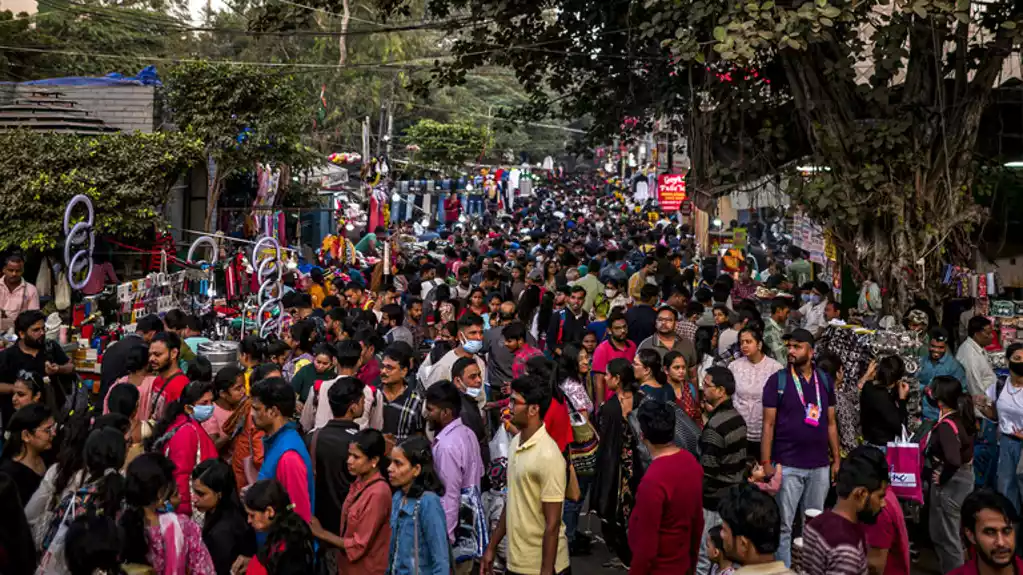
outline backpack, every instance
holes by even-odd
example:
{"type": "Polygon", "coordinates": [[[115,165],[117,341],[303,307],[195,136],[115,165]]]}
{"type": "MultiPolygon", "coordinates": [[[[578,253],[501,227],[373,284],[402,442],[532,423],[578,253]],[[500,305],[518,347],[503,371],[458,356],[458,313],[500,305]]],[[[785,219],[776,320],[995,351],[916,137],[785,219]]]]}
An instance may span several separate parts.
{"type": "MultiPolygon", "coordinates": [[[[782,369],[778,374],[778,392],[779,400],[780,402],[788,383],[788,370],[782,369]]],[[[826,392],[831,393],[832,391],[830,378],[820,369],[816,367],[815,372],[816,376],[819,381],[823,381],[826,392]]]]}

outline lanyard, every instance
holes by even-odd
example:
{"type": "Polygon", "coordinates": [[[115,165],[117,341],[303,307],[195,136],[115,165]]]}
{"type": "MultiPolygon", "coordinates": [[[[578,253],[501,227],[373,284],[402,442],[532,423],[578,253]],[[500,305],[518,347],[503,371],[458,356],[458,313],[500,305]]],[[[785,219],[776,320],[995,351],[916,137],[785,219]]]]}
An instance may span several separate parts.
{"type": "MultiPolygon", "coordinates": [[[[804,407],[808,405],[804,397],[801,383],[801,379],[794,367],[791,367],[791,373],[794,380],[796,391],[799,398],[800,402],[804,407]]],[[[816,396],[819,404],[821,402],[821,398],[819,380],[814,369],[811,376],[812,377],[815,387],[816,396]]]]}

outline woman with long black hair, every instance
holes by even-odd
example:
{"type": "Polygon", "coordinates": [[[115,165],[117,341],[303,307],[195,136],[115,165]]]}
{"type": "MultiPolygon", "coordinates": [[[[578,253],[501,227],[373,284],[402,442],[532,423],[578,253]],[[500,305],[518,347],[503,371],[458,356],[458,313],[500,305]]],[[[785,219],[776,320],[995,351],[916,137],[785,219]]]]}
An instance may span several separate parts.
{"type": "Polygon", "coordinates": [[[52,412],[41,404],[30,404],[15,412],[6,426],[5,432],[9,434],[0,457],[0,473],[7,473],[18,486],[18,492],[23,506],[28,503],[41,482],[46,471],[43,454],[52,448],[56,425],[52,412]]]}
{"type": "Polygon", "coordinates": [[[86,411],[80,411],[70,416],[63,428],[63,439],[57,457],[57,462],[49,467],[39,487],[28,502],[24,504],[27,518],[32,527],[37,544],[41,543],[43,532],[52,519],[52,511],[68,493],[73,493],[83,484],[85,477],[84,445],[90,433],[92,414],[86,411]]]}
{"type": "Polygon", "coordinates": [[[102,428],[91,431],[83,447],[85,467],[81,486],[65,494],[55,506],[46,511],[47,522],[36,532],[39,536],[36,543],[43,554],[40,565],[41,572],[49,574],[63,574],[69,572],[64,557],[66,530],[74,517],[81,515],[103,515],[114,517],[119,513],[125,488],[125,481],[120,472],[125,460],[127,445],[123,432],[114,428],[102,428]]]}
{"type": "MultiPolygon", "coordinates": [[[[577,530],[580,513],[596,471],[598,440],[592,421],[593,415],[593,403],[591,397],[591,390],[587,388],[585,383],[589,374],[589,356],[580,344],[570,341],[564,347],[557,361],[557,377],[558,385],[565,399],[565,406],[569,409],[572,434],[572,442],[568,445],[569,458],[577,476],[579,487],[579,498],[574,501],[567,499],[564,504],[563,519],[570,548],[577,547],[577,530]]],[[[585,548],[587,542],[582,542],[581,548],[585,548]]]]}
{"type": "Polygon", "coordinates": [[[247,522],[245,509],[240,501],[232,467],[223,462],[215,459],[201,462],[192,472],[192,489],[194,493],[193,505],[195,509],[204,514],[205,518],[202,527],[202,538],[211,555],[217,575],[231,575],[231,569],[239,557],[252,557],[256,550],[255,534],[247,522]]]}
{"type": "Polygon", "coordinates": [[[388,470],[391,486],[396,489],[392,499],[390,520],[391,536],[389,546],[388,575],[448,575],[451,571],[448,537],[445,515],[440,499],[445,493],[443,485],[435,470],[433,457],[429,440],[423,437],[412,437],[393,449],[388,470]]]}
{"type": "Polygon", "coordinates": [[[860,423],[864,442],[885,451],[888,443],[901,435],[901,431],[907,420],[909,385],[904,379],[905,369],[903,360],[899,356],[891,355],[880,358],[870,381],[865,381],[860,392],[860,423]]]}
{"type": "Polygon", "coordinates": [[[291,350],[282,368],[285,379],[290,383],[294,376],[305,366],[313,362],[315,358],[312,354],[313,348],[317,341],[317,328],[312,320],[302,320],[292,325],[285,338],[291,350]]]}
{"type": "Polygon", "coordinates": [[[636,380],[632,363],[623,358],[617,358],[608,363],[605,379],[607,388],[614,393],[600,408],[598,417],[600,441],[597,452],[597,466],[591,502],[592,507],[601,519],[604,537],[609,547],[617,556],[618,562],[627,565],[631,562],[631,552],[628,544],[627,527],[632,508],[645,465],[649,463],[649,455],[642,446],[641,438],[634,412],[644,398],[636,380]]]}
{"type": "Polygon", "coordinates": [[[932,381],[933,397],[940,411],[939,419],[923,442],[925,456],[930,460],[933,473],[930,495],[932,508],[929,517],[929,532],[938,555],[941,572],[947,573],[963,564],[964,558],[960,528],[960,513],[963,501],[974,489],[973,454],[976,419],[972,397],[963,390],[960,381],[950,376],[936,376],[932,381]]]}
{"type": "Polygon", "coordinates": [[[128,465],[125,481],[124,509],[119,518],[119,523],[125,535],[123,562],[150,565],[157,575],[212,575],[216,573],[209,553],[202,539],[200,527],[189,517],[174,512],[175,503],[180,499],[174,476],[175,464],[161,453],[143,453],[128,465]]]}
{"type": "Polygon", "coordinates": [[[152,437],[146,446],[149,450],[159,452],[171,459],[175,466],[174,476],[178,491],[182,496],[176,511],[189,516],[192,511],[189,484],[191,473],[198,462],[218,457],[216,445],[201,424],[210,419],[213,413],[213,399],[212,384],[203,382],[192,382],[185,387],[180,398],[166,407],[162,420],[155,427],[152,437]]]}
{"type": "Polygon", "coordinates": [[[238,360],[245,372],[245,390],[248,394],[252,383],[251,379],[252,371],[258,366],[268,360],[268,343],[264,339],[254,335],[248,335],[240,343],[238,349],[238,360]]]}
{"type": "Polygon", "coordinates": [[[255,482],[245,493],[244,503],[249,523],[255,531],[266,536],[255,556],[247,562],[246,575],[306,575],[312,572],[315,561],[313,538],[309,526],[295,511],[286,490],[277,480],[268,479],[255,482]]]}
{"type": "Polygon", "coordinates": [[[660,353],[653,349],[639,349],[633,362],[634,374],[642,392],[649,398],[668,403],[674,403],[675,399],[673,388],[666,383],[666,377],[662,369],[660,353]]]}
{"type": "Polygon", "coordinates": [[[702,385],[708,368],[714,365],[717,357],[718,331],[716,327],[710,326],[699,326],[694,336],[694,346],[697,356],[697,377],[696,384],[698,389],[702,389],[702,385]]]}

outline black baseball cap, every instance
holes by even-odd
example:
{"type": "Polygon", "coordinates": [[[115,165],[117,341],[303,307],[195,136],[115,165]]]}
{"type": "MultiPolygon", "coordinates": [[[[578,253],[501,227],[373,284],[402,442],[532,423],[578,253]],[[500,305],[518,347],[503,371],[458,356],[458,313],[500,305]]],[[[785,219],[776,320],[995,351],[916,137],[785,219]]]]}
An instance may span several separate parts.
{"type": "Polygon", "coordinates": [[[782,337],[783,341],[794,341],[808,344],[812,347],[815,343],[815,338],[808,330],[800,328],[795,330],[789,334],[787,334],[782,337]]]}

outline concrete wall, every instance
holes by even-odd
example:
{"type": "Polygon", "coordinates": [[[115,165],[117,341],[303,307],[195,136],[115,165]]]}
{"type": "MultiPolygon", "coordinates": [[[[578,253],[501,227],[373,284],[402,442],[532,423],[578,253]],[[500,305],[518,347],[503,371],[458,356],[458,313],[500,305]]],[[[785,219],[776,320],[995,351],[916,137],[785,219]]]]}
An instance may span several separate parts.
{"type": "Polygon", "coordinates": [[[108,125],[126,132],[140,131],[146,133],[153,133],[155,123],[154,114],[155,90],[153,86],[126,85],[120,86],[32,86],[21,84],[15,84],[17,98],[32,97],[33,93],[42,93],[57,94],[60,101],[68,100],[76,103],[75,108],[87,111],[93,116],[100,118],[108,125]]]}

